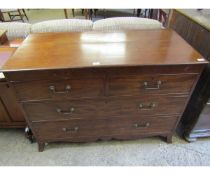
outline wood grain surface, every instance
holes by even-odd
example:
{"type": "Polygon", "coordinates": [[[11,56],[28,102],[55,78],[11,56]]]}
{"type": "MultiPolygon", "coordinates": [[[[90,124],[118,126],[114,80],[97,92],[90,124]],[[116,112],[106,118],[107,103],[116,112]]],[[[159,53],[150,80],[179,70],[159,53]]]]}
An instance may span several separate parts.
{"type": "Polygon", "coordinates": [[[128,66],[151,65],[162,65],[185,64],[194,64],[205,63],[205,60],[201,61],[197,61],[203,57],[189,45],[177,34],[171,30],[153,30],[112,32],[83,32],[61,33],[32,34],[28,36],[15,53],[8,61],[3,68],[4,71],[48,69],[75,68],[100,67],[115,66],[128,66]]]}

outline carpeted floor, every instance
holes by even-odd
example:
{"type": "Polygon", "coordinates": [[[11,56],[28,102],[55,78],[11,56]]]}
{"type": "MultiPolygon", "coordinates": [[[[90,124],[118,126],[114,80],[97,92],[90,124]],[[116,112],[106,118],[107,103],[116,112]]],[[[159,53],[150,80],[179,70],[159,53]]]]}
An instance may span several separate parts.
{"type": "MultiPolygon", "coordinates": [[[[64,10],[65,9],[28,9],[30,10],[25,10],[29,20],[28,22],[33,24],[34,23],[43,21],[47,20],[58,19],[65,19],[64,10]]],[[[93,19],[91,20],[95,21],[99,19],[101,19],[109,17],[129,16],[133,16],[133,9],[109,9],[103,10],[105,9],[99,9],[97,12],[96,16],[93,15],[93,19]]],[[[82,15],[82,10],[80,9],[75,9],[75,17],[73,17],[71,8],[67,10],[68,14],[68,18],[85,19],[84,15],[82,15]]],[[[8,20],[9,18],[5,13],[5,19],[8,20]]],[[[144,14],[144,10],[142,10],[142,15],[144,14]]],[[[24,21],[27,22],[25,18],[24,17],[24,21]]]]}
{"type": "Polygon", "coordinates": [[[38,152],[36,143],[30,144],[28,140],[24,136],[23,130],[15,129],[0,129],[0,165],[14,165],[37,166],[37,165],[78,166],[130,166],[144,165],[151,166],[171,166],[206,165],[210,165],[210,139],[201,139],[193,143],[188,143],[176,136],[173,137],[173,144],[167,144],[159,138],[150,138],[133,141],[117,141],[101,142],[81,144],[63,143],[52,143],[47,145],[44,152],[38,152]]]}

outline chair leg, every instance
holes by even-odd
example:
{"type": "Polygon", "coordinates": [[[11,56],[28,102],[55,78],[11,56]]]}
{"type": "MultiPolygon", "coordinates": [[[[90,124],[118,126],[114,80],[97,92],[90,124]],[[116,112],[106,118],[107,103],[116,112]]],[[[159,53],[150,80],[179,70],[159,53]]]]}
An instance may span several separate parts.
{"type": "Polygon", "coordinates": [[[96,14],[98,9],[94,9],[94,15],[96,18],[96,14]]]}
{"type": "Polygon", "coordinates": [[[67,9],[64,9],[64,14],[66,19],[68,19],[68,16],[67,9]]]}
{"type": "Polygon", "coordinates": [[[24,8],[23,10],[22,8],[23,13],[27,20],[28,21],[29,21],[24,8]]]}
{"type": "Polygon", "coordinates": [[[3,13],[0,11],[0,19],[3,23],[5,21],[3,13]]]}
{"type": "Polygon", "coordinates": [[[105,19],[107,17],[106,13],[106,9],[103,9],[103,15],[105,19]]]}
{"type": "Polygon", "coordinates": [[[144,16],[146,19],[147,15],[147,9],[145,9],[145,13],[144,16]]]}
{"type": "Polygon", "coordinates": [[[72,9],[72,13],[73,17],[75,17],[75,13],[74,9],[72,9]]]}
{"type": "Polygon", "coordinates": [[[140,17],[141,11],[141,9],[137,9],[137,17],[140,17]]]}
{"type": "Polygon", "coordinates": [[[22,21],[23,23],[24,21],[23,16],[19,8],[18,10],[17,10],[20,17],[22,21]]]}
{"type": "Polygon", "coordinates": [[[9,16],[11,22],[13,20],[14,16],[9,13],[11,12],[8,12],[8,16],[9,16]],[[12,17],[13,17],[13,18],[12,19],[12,17]]]}
{"type": "Polygon", "coordinates": [[[166,138],[166,142],[168,143],[172,143],[172,135],[167,135],[166,138]]]}
{"type": "Polygon", "coordinates": [[[157,19],[157,10],[156,9],[154,10],[155,9],[150,9],[150,19],[157,19]]]}
{"type": "Polygon", "coordinates": [[[93,20],[92,19],[93,10],[91,9],[89,9],[89,19],[93,20]]]}
{"type": "Polygon", "coordinates": [[[88,9],[84,9],[84,13],[85,19],[89,19],[89,10],[88,9]]]}
{"type": "Polygon", "coordinates": [[[150,9],[149,12],[149,18],[152,19],[153,17],[153,9],[150,9]]]}
{"type": "Polygon", "coordinates": [[[45,147],[45,143],[43,142],[38,142],[38,148],[39,152],[43,152],[45,147]]]}

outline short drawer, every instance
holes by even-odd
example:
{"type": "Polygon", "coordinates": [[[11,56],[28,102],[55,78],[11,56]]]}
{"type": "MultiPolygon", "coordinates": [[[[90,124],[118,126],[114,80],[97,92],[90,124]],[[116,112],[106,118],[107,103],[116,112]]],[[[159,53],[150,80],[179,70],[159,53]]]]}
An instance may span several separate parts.
{"type": "Polygon", "coordinates": [[[197,74],[176,74],[172,75],[141,75],[122,77],[110,77],[108,81],[108,90],[107,94],[110,96],[125,95],[129,95],[150,94],[159,94],[180,93],[184,93],[188,94],[190,92],[197,77],[197,74]]]}
{"type": "Polygon", "coordinates": [[[109,98],[91,99],[75,100],[65,101],[31,102],[23,103],[23,106],[30,120],[35,122],[44,121],[60,120],[81,119],[89,119],[110,118],[114,116],[121,116],[132,115],[130,116],[138,115],[139,117],[149,115],[168,115],[181,114],[184,108],[187,96],[180,96],[154,95],[152,96],[142,96],[136,97],[130,98],[132,97],[109,98]]]}
{"type": "Polygon", "coordinates": [[[49,139],[51,140],[74,139],[74,138],[97,137],[99,138],[105,136],[123,136],[148,135],[158,133],[170,133],[173,129],[178,119],[175,115],[170,117],[159,117],[133,118],[129,117],[125,118],[117,118],[98,120],[75,120],[67,121],[47,122],[33,123],[33,128],[39,138],[40,139],[45,140],[49,139]]]}
{"type": "Polygon", "coordinates": [[[78,80],[71,80],[51,81],[38,81],[19,83],[13,83],[17,94],[18,99],[21,101],[34,100],[54,99],[58,99],[79,98],[84,98],[101,96],[103,93],[103,87],[104,87],[102,79],[80,79],[78,80]]]}

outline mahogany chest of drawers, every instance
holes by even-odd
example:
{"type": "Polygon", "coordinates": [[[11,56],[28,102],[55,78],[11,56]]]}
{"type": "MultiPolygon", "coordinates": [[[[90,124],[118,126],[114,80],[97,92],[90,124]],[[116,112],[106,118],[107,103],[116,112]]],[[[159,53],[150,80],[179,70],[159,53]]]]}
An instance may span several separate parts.
{"type": "Polygon", "coordinates": [[[10,60],[4,65],[3,70],[8,81],[14,89],[17,97],[23,108],[26,119],[39,145],[39,151],[43,151],[45,143],[69,141],[70,142],[87,142],[99,140],[120,139],[137,139],[142,137],[155,136],[161,136],[166,138],[167,142],[171,142],[172,136],[177,124],[178,123],[196,83],[204,67],[207,62],[191,47],[174,32],[170,30],[156,30],[152,31],[138,31],[110,32],[62,33],[34,34],[29,36],[19,48],[10,60]]]}

